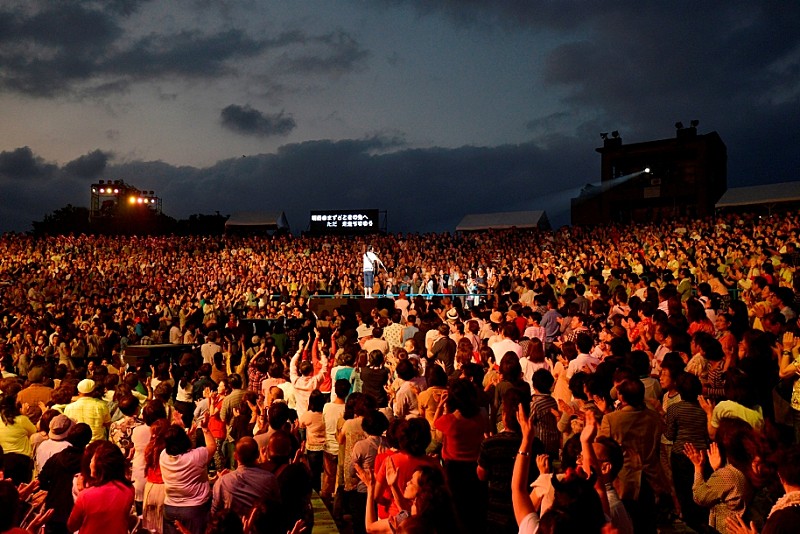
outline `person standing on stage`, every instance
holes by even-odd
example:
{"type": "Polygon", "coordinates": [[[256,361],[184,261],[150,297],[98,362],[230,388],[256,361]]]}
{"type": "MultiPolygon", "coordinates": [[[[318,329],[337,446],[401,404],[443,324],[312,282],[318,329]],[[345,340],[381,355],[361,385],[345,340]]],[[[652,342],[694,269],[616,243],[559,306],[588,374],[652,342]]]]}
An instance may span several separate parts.
{"type": "Polygon", "coordinates": [[[376,254],[372,245],[369,245],[366,252],[363,255],[364,294],[366,298],[372,298],[375,273],[378,267],[383,266],[381,261],[376,254]]]}

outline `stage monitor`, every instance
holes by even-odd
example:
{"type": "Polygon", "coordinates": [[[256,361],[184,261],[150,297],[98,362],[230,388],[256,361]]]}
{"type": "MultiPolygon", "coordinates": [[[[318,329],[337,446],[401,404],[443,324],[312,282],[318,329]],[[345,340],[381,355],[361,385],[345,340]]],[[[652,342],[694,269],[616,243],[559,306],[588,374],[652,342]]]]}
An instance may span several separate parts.
{"type": "Polygon", "coordinates": [[[379,209],[365,209],[363,210],[333,210],[311,211],[309,230],[315,234],[335,234],[342,235],[365,234],[376,233],[380,231],[379,222],[379,209]]]}

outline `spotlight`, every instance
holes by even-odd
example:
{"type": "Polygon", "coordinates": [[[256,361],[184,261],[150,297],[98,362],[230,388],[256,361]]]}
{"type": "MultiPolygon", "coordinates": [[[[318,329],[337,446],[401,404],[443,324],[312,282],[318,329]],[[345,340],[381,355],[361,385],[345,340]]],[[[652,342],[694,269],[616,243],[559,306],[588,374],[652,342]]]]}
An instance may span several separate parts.
{"type": "Polygon", "coordinates": [[[695,119],[693,120],[691,120],[690,123],[691,127],[692,127],[696,128],[699,124],[699,120],[695,119]]]}
{"type": "Polygon", "coordinates": [[[680,130],[684,128],[684,127],[683,123],[679,121],[675,123],[675,128],[678,130],[680,130]]]}
{"type": "Polygon", "coordinates": [[[96,188],[92,188],[92,192],[95,193],[97,192],[97,189],[96,188]]]}
{"type": "Polygon", "coordinates": [[[114,194],[118,194],[119,193],[119,189],[117,188],[114,189],[114,194]]]}
{"type": "Polygon", "coordinates": [[[650,173],[651,171],[652,170],[648,167],[645,167],[643,171],[645,173],[650,173]]]}
{"type": "Polygon", "coordinates": [[[130,198],[129,196],[129,203],[131,204],[135,204],[136,202],[136,201],[135,197],[131,196],[130,198]]]}
{"type": "Polygon", "coordinates": [[[600,133],[601,140],[607,140],[608,138],[608,132],[604,132],[600,133]]]}
{"type": "Polygon", "coordinates": [[[611,132],[612,138],[616,139],[620,137],[619,131],[615,131],[617,130],[611,132]]]}
{"type": "Polygon", "coordinates": [[[140,197],[137,200],[137,201],[139,204],[143,203],[144,200],[140,197]]]}

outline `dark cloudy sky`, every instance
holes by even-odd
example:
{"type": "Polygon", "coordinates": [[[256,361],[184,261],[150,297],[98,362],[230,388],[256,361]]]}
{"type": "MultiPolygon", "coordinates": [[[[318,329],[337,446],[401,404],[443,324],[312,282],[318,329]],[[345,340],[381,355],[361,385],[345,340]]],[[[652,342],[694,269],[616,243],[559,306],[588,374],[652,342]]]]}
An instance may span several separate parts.
{"type": "Polygon", "coordinates": [[[89,206],[89,184],[98,179],[121,179],[162,196],[164,211],[178,219],[192,214],[249,210],[285,210],[294,231],[306,229],[310,209],[375,208],[388,210],[389,230],[452,230],[465,213],[545,208],[556,222],[567,222],[567,193],[599,177],[599,131],[619,130],[627,143],[673,136],[675,121],[700,120],[700,133],[718,131],[728,148],[729,186],[798,180],[800,152],[800,2],[697,1],[541,2],[530,0],[333,0],[282,2],[259,0],[4,0],[0,10],[0,230],[29,230],[31,221],[67,204],[89,206]]]}

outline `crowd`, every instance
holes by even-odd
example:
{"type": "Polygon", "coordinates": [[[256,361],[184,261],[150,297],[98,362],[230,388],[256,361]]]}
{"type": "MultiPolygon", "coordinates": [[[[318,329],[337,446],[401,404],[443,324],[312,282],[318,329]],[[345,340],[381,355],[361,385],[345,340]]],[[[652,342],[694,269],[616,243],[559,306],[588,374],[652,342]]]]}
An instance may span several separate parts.
{"type": "Polygon", "coordinates": [[[649,532],[679,520],[696,532],[793,532],[800,515],[800,256],[800,213],[763,218],[739,214],[665,224],[564,228],[554,232],[513,230],[459,235],[386,235],[367,238],[281,236],[203,238],[66,236],[41,238],[17,235],[0,236],[0,468],[0,534],[23,532],[298,532],[313,529],[312,495],[318,494],[341,527],[356,532],[649,532]],[[170,342],[191,348],[173,361],[134,361],[123,357],[129,345],[170,342]],[[328,312],[322,296],[355,296],[378,295],[369,314],[344,305],[328,312]],[[363,288],[361,259],[370,246],[383,265],[371,288],[363,288]],[[270,319],[268,332],[253,336],[246,319],[270,319]]]}

